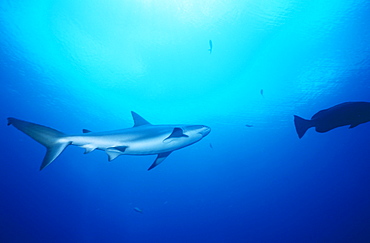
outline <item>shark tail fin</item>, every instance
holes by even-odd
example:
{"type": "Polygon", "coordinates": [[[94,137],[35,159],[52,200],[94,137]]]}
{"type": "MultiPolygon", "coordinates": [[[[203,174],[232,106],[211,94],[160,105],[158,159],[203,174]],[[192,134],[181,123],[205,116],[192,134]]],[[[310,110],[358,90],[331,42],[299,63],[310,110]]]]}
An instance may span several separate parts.
{"type": "Polygon", "coordinates": [[[309,128],[313,127],[312,121],[310,120],[305,119],[298,116],[294,115],[294,122],[297,134],[298,134],[299,138],[302,138],[306,132],[309,128]]]}
{"type": "Polygon", "coordinates": [[[12,125],[19,130],[23,132],[39,143],[46,147],[47,151],[42,163],[39,170],[41,170],[47,166],[55,160],[64,150],[72,142],[67,139],[65,134],[54,129],[44,126],[25,121],[14,118],[8,118],[8,125],[12,125]]]}

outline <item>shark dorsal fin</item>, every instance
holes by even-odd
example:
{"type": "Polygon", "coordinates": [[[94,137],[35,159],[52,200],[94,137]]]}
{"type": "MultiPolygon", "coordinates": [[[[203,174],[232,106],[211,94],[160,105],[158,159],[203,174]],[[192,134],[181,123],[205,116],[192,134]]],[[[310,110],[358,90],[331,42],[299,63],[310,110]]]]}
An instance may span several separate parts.
{"type": "Polygon", "coordinates": [[[136,113],[132,111],[131,112],[134,122],[134,127],[146,125],[150,125],[151,124],[139,115],[136,113]]]}

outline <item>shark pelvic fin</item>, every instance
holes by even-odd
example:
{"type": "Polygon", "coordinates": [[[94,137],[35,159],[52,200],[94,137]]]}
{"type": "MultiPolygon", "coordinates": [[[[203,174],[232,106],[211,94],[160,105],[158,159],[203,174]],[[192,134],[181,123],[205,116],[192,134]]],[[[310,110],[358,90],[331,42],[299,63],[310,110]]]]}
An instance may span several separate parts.
{"type": "Polygon", "coordinates": [[[121,152],[125,152],[125,150],[129,147],[127,146],[115,146],[117,147],[112,147],[112,149],[115,149],[120,151],[121,152]]]}
{"type": "Polygon", "coordinates": [[[120,155],[125,151],[128,146],[118,146],[114,147],[111,147],[105,150],[108,155],[108,160],[111,161],[118,157],[120,155]]]}
{"type": "Polygon", "coordinates": [[[115,150],[113,150],[107,149],[106,152],[108,156],[108,161],[111,161],[118,157],[121,153],[119,151],[115,150]]]}
{"type": "Polygon", "coordinates": [[[139,115],[136,113],[132,111],[131,112],[134,122],[134,127],[145,125],[151,125],[151,124],[139,115]]]}
{"type": "Polygon", "coordinates": [[[148,169],[148,171],[152,169],[158,165],[162,162],[170,155],[172,151],[168,152],[158,154],[158,155],[156,159],[153,163],[148,169]]]}

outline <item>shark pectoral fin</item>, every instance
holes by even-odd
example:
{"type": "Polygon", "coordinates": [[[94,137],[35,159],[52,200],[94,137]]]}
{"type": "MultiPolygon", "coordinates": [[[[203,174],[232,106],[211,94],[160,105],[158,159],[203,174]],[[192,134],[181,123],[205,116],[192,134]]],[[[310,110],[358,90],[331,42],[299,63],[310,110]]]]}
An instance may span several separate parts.
{"type": "Polygon", "coordinates": [[[96,149],[96,146],[94,146],[90,144],[85,144],[87,145],[80,146],[85,149],[84,155],[85,154],[89,153],[96,149]]]}
{"type": "Polygon", "coordinates": [[[188,135],[184,134],[182,129],[177,127],[175,127],[170,135],[171,136],[169,136],[165,139],[162,141],[165,142],[165,141],[170,139],[173,138],[188,137],[188,135]]]}
{"type": "Polygon", "coordinates": [[[82,132],[85,133],[90,133],[91,131],[87,129],[83,129],[82,132]]]}
{"type": "Polygon", "coordinates": [[[172,151],[168,152],[158,154],[158,155],[156,159],[153,163],[148,169],[148,171],[152,169],[158,165],[162,162],[170,155],[172,151]]]}

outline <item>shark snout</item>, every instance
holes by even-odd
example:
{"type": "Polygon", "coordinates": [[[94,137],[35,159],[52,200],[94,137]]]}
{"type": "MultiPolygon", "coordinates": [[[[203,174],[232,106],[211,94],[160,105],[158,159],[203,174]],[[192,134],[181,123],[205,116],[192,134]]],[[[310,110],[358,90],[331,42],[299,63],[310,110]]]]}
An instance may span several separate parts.
{"type": "Polygon", "coordinates": [[[200,132],[199,133],[204,137],[208,135],[211,131],[211,128],[207,126],[203,126],[200,132]]]}

